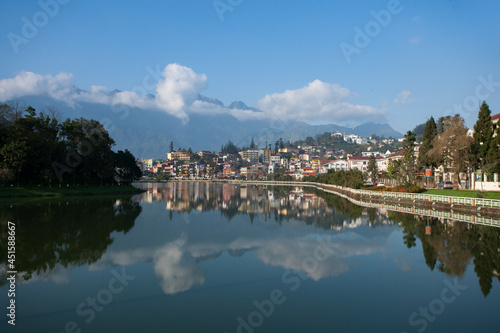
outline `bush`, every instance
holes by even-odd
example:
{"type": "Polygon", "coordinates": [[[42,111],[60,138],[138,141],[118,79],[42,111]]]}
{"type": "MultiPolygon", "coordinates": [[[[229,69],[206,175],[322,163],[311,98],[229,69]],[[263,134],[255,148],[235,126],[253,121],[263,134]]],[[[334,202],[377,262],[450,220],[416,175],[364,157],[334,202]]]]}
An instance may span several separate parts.
{"type": "Polygon", "coordinates": [[[413,185],[400,185],[398,186],[392,187],[386,188],[388,187],[378,186],[373,186],[364,188],[365,190],[380,191],[394,192],[415,193],[421,193],[425,190],[424,188],[413,185]]]}
{"type": "Polygon", "coordinates": [[[400,185],[391,188],[387,191],[394,192],[415,193],[422,193],[425,189],[421,187],[419,187],[415,185],[400,185]]]}
{"type": "Polygon", "coordinates": [[[377,191],[383,191],[387,189],[386,187],[382,186],[371,186],[363,188],[366,190],[377,191]]]}
{"type": "Polygon", "coordinates": [[[328,174],[321,174],[317,176],[317,181],[321,183],[329,184],[333,184],[339,186],[350,187],[355,189],[359,189],[363,187],[364,183],[363,175],[360,170],[343,170],[339,171],[329,170],[328,174]]]}

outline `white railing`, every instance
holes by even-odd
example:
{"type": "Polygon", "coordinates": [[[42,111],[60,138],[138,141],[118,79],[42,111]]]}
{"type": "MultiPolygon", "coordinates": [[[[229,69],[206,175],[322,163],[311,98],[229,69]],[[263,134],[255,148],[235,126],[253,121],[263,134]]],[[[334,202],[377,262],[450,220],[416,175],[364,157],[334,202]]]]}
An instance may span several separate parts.
{"type": "Polygon", "coordinates": [[[318,188],[334,189],[339,190],[353,194],[356,194],[373,197],[392,198],[425,201],[431,201],[443,203],[455,204],[482,207],[500,208],[500,200],[464,197],[449,196],[429,194],[408,193],[402,192],[392,192],[378,191],[360,190],[338,186],[336,185],[308,182],[293,181],[289,182],[271,181],[228,181],[230,182],[265,185],[297,186],[306,187],[308,186],[318,188]]]}

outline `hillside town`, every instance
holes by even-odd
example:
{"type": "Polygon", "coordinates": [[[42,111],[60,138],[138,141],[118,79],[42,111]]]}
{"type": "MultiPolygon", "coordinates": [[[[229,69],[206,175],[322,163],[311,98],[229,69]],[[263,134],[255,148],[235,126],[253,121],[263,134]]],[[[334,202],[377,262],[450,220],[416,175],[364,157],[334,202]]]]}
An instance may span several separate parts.
{"type": "MultiPolygon", "coordinates": [[[[153,178],[157,180],[176,179],[231,179],[254,180],[301,180],[305,177],[328,173],[331,170],[335,171],[346,170],[359,170],[367,175],[370,161],[374,156],[378,178],[386,178],[391,164],[403,159],[404,155],[403,143],[405,139],[380,138],[375,136],[364,138],[357,135],[337,132],[333,133],[324,133],[321,137],[328,135],[335,140],[326,146],[324,142],[306,140],[294,145],[289,143],[276,142],[275,149],[266,144],[268,148],[235,150],[221,148],[221,152],[200,151],[195,153],[190,150],[174,150],[171,143],[171,151],[166,154],[165,158],[156,159],[152,158],[142,160],[137,162],[143,173],[143,178],[153,178]],[[339,146],[352,148],[339,148],[339,146]]],[[[448,172],[443,164],[432,169],[433,182],[437,183],[444,180],[453,180],[453,172],[448,172]]],[[[422,141],[414,141],[413,146],[415,160],[418,160],[422,141]]],[[[500,114],[496,114],[490,117],[494,127],[499,122],[500,114]]],[[[469,138],[473,138],[474,130],[470,129],[466,132],[469,138]]],[[[469,180],[467,171],[462,178],[463,183],[469,180]]],[[[417,175],[424,177],[424,172],[420,171],[417,175]]]]}
{"type": "MultiPolygon", "coordinates": [[[[277,173],[281,171],[297,180],[301,180],[305,176],[309,176],[327,172],[331,169],[336,170],[344,170],[357,169],[365,171],[371,155],[375,155],[380,172],[387,171],[388,160],[402,158],[402,153],[397,150],[384,152],[368,150],[360,156],[346,153],[343,149],[337,150],[333,148],[328,149],[317,144],[311,145],[285,146],[277,151],[266,149],[243,150],[235,154],[224,152],[218,152],[200,151],[194,154],[184,150],[173,151],[166,154],[166,159],[146,159],[137,162],[145,176],[162,174],[179,179],[220,178],[227,178],[234,179],[238,177],[244,177],[249,180],[256,179],[267,179],[268,175],[277,173]]],[[[414,150],[418,154],[418,145],[414,150]]]]}

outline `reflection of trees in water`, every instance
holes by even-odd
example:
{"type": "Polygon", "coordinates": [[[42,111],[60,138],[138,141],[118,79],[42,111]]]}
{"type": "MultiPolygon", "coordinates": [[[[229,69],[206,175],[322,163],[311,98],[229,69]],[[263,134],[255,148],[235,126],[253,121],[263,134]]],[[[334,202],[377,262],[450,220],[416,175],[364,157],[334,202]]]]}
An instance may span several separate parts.
{"type": "Polygon", "coordinates": [[[474,257],[475,272],[479,278],[479,283],[484,296],[487,296],[492,286],[493,275],[492,272],[496,270],[496,277],[500,282],[500,231],[498,228],[494,228],[483,226],[475,226],[474,232],[469,235],[470,249],[471,252],[474,257]]]}
{"type": "Polygon", "coordinates": [[[404,241],[409,248],[416,245],[413,241],[417,235],[421,241],[426,264],[432,270],[436,269],[451,276],[463,277],[468,266],[472,259],[482,292],[485,297],[489,294],[495,277],[500,281],[498,274],[500,270],[500,229],[496,228],[459,222],[442,222],[436,218],[431,218],[395,212],[390,212],[388,217],[402,223],[403,227],[404,241]],[[425,230],[427,222],[432,231],[431,235],[426,235],[425,230]]]}
{"type": "Polygon", "coordinates": [[[315,194],[320,197],[326,202],[328,206],[335,209],[335,215],[339,215],[345,217],[351,218],[352,219],[357,218],[362,216],[363,211],[365,208],[357,205],[348,200],[337,195],[325,192],[321,190],[315,190],[315,194]]]}
{"type": "MultiPolygon", "coordinates": [[[[24,272],[24,279],[29,279],[34,274],[47,273],[53,270],[58,265],[65,267],[72,265],[81,265],[94,263],[104,254],[107,248],[113,241],[110,234],[115,231],[127,233],[133,226],[142,209],[139,203],[133,202],[129,197],[124,199],[76,200],[72,199],[67,201],[44,200],[37,203],[6,205],[0,206],[0,237],[2,241],[0,245],[1,253],[7,253],[7,221],[14,222],[16,227],[16,256],[15,267],[18,272],[24,272]]],[[[6,264],[6,255],[0,258],[0,265],[6,264]]]]}

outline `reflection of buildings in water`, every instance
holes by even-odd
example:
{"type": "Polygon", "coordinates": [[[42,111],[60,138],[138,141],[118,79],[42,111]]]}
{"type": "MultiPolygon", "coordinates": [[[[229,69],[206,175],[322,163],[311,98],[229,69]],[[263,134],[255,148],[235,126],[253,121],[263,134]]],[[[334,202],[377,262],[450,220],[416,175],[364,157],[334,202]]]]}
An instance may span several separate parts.
{"type": "MultiPolygon", "coordinates": [[[[371,225],[365,210],[362,217],[352,219],[347,216],[340,217],[337,208],[329,207],[324,199],[299,187],[283,188],[264,187],[244,185],[243,186],[227,183],[189,182],[167,182],[169,183],[153,184],[148,187],[148,192],[142,195],[142,202],[151,203],[156,201],[165,203],[165,208],[170,211],[185,212],[192,210],[200,211],[219,210],[223,211],[234,210],[241,214],[262,214],[267,216],[273,214],[280,218],[298,218],[303,219],[308,223],[319,223],[324,227],[338,230],[358,227],[364,225],[371,225]]],[[[375,223],[379,224],[388,223],[382,214],[375,223]]],[[[231,217],[235,213],[230,213],[231,217]]]]}

